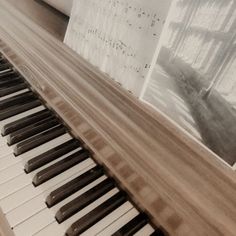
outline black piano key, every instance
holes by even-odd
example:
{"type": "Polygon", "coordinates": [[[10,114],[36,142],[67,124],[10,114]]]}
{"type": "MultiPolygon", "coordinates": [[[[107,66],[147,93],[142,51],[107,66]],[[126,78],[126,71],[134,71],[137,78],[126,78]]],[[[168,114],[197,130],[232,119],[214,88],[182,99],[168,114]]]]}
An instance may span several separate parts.
{"type": "Polygon", "coordinates": [[[28,103],[13,106],[7,109],[2,110],[2,112],[0,109],[0,121],[16,115],[18,114],[26,111],[36,107],[43,104],[41,102],[40,100],[33,100],[35,101],[26,102],[28,103]]]}
{"type": "Polygon", "coordinates": [[[7,62],[3,64],[0,64],[0,72],[1,74],[1,71],[8,70],[6,69],[11,69],[12,67],[13,66],[9,63],[7,62]]]}
{"type": "Polygon", "coordinates": [[[34,176],[33,181],[34,186],[38,186],[43,183],[50,179],[67,170],[83,161],[89,157],[89,152],[85,150],[82,149],[60,161],[59,161],[56,163],[39,172],[34,176]]]}
{"type": "Polygon", "coordinates": [[[14,77],[7,77],[0,80],[0,87],[1,89],[10,87],[11,86],[19,84],[24,82],[24,81],[21,76],[18,75],[14,77]]]}
{"type": "Polygon", "coordinates": [[[3,86],[6,84],[10,81],[19,80],[21,78],[22,81],[24,81],[22,77],[19,77],[21,76],[17,73],[13,71],[7,71],[9,72],[5,72],[1,74],[0,75],[1,75],[0,80],[0,85],[4,85],[3,86]]]}
{"type": "Polygon", "coordinates": [[[80,147],[80,143],[78,140],[72,139],[44,153],[31,159],[27,162],[26,163],[24,168],[26,173],[29,173],[36,169],[41,167],[46,164],[51,162],[51,161],[55,160],[60,157],[79,147],[80,147]]]}
{"type": "Polygon", "coordinates": [[[48,195],[46,199],[46,203],[49,208],[55,205],[66,198],[78,191],[100,177],[104,174],[103,168],[101,166],[97,166],[95,167],[83,174],[70,181],[59,188],[55,190],[48,195]]]}
{"type": "Polygon", "coordinates": [[[56,220],[60,223],[61,223],[87,206],[99,198],[104,195],[115,187],[115,183],[112,179],[108,178],[103,181],[97,185],[80,196],[74,199],[70,202],[63,206],[57,211],[56,216],[56,220]]]}
{"type": "Polygon", "coordinates": [[[141,213],[138,215],[121,228],[112,235],[113,236],[132,236],[134,234],[144,226],[148,223],[148,217],[143,213],[141,213]]]}
{"type": "Polygon", "coordinates": [[[19,142],[31,137],[42,132],[51,128],[59,124],[57,119],[52,116],[51,117],[40,120],[40,121],[21,129],[16,131],[12,133],[8,136],[7,141],[8,145],[12,145],[19,142]]]}
{"type": "Polygon", "coordinates": [[[164,232],[160,229],[156,229],[150,236],[165,236],[164,232]]]}
{"type": "Polygon", "coordinates": [[[13,70],[9,71],[6,71],[2,73],[0,73],[0,81],[5,78],[10,78],[15,77],[19,74],[15,71],[13,70]]]}
{"type": "Polygon", "coordinates": [[[6,58],[2,57],[0,59],[0,65],[3,65],[8,63],[9,64],[10,64],[6,58]]]}
{"type": "Polygon", "coordinates": [[[23,128],[31,124],[33,124],[38,121],[44,119],[48,117],[52,114],[49,110],[45,109],[45,110],[40,111],[31,115],[25,117],[13,122],[7,124],[3,126],[2,130],[1,132],[3,136],[7,135],[18,130],[23,128]]]}
{"type": "Polygon", "coordinates": [[[66,235],[69,236],[77,236],[79,235],[101,220],[124,203],[127,201],[126,196],[123,192],[119,192],[109,199],[81,218],[71,225],[69,229],[66,231],[66,235]]]}
{"type": "Polygon", "coordinates": [[[4,57],[0,56],[0,63],[3,64],[7,61],[6,60],[4,57]]]}
{"type": "Polygon", "coordinates": [[[61,135],[66,133],[66,128],[62,125],[58,125],[58,126],[43,132],[38,135],[34,136],[33,137],[21,142],[17,144],[16,145],[14,149],[14,155],[17,156],[30,150],[53,139],[61,135]]]}
{"type": "Polygon", "coordinates": [[[27,88],[27,84],[23,82],[21,83],[20,83],[16,85],[10,86],[6,88],[1,89],[0,87],[0,97],[3,97],[19,91],[27,88]]]}
{"type": "Polygon", "coordinates": [[[0,110],[9,109],[10,107],[15,105],[27,103],[27,102],[32,101],[37,99],[35,95],[34,95],[31,91],[27,92],[8,98],[1,101],[0,102],[0,110]]]}

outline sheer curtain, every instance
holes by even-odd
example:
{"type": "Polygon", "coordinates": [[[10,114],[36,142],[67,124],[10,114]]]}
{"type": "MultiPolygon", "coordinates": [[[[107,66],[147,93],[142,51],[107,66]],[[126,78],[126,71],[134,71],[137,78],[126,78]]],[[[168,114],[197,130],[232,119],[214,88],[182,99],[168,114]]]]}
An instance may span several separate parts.
{"type": "Polygon", "coordinates": [[[142,0],[102,0],[75,0],[73,5],[72,14],[65,39],[66,44],[81,55],[90,62],[106,73],[128,90],[130,90],[134,95],[139,96],[141,90],[146,76],[149,71],[153,58],[166,18],[171,0],[150,0],[146,1],[142,0]]]}
{"type": "Polygon", "coordinates": [[[167,42],[164,46],[168,48],[172,53],[173,56],[181,58],[193,68],[203,74],[206,79],[208,79],[212,86],[217,84],[222,77],[220,75],[224,69],[229,66],[225,62],[226,59],[230,64],[231,62],[227,59],[235,48],[235,43],[234,45],[236,30],[236,0],[177,0],[175,7],[175,14],[169,26],[168,38],[167,42]]]}
{"type": "Polygon", "coordinates": [[[160,53],[157,59],[156,66],[148,83],[142,99],[164,113],[176,123],[210,148],[227,162],[231,164],[235,162],[235,147],[236,131],[235,127],[236,117],[236,0],[175,0],[170,15],[168,28],[165,38],[162,42],[160,53]]]}

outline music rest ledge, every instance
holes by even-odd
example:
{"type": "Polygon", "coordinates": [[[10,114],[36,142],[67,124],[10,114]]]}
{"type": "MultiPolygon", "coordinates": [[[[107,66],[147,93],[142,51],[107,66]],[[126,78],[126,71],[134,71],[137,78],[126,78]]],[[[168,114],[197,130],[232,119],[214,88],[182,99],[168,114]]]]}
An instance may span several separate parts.
{"type": "Polygon", "coordinates": [[[236,174],[219,160],[209,151],[181,131],[160,114],[146,107],[136,99],[94,68],[64,45],[58,41],[15,9],[7,1],[2,0],[0,4],[0,22],[8,22],[0,25],[0,47],[6,56],[25,77],[35,90],[44,98],[46,103],[59,114],[75,135],[81,138],[92,151],[96,159],[105,165],[114,176],[130,194],[140,207],[150,214],[156,224],[162,226],[170,235],[177,236],[234,236],[236,231],[236,174]]]}

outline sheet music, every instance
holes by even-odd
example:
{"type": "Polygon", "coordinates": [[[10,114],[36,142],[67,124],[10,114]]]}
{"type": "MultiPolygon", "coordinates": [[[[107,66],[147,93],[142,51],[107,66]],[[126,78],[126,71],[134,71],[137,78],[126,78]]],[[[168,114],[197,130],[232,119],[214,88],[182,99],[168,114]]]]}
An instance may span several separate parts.
{"type": "Polygon", "coordinates": [[[65,39],[66,44],[94,65],[96,66],[136,95],[139,96],[141,90],[145,79],[151,65],[169,9],[171,0],[151,0],[147,1],[139,0],[105,0],[101,1],[97,0],[76,0],[73,5],[72,14],[65,39]]]}

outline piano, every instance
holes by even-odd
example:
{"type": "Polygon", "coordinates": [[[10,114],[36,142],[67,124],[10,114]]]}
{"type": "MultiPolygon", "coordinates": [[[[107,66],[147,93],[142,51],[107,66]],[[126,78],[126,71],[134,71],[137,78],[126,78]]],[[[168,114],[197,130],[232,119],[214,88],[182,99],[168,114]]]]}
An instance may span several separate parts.
{"type": "Polygon", "coordinates": [[[0,126],[1,130],[0,145],[0,227],[3,235],[28,236],[97,235],[101,236],[118,235],[155,236],[234,236],[236,231],[236,173],[227,167],[208,150],[181,131],[162,115],[147,107],[95,68],[25,16],[6,1],[2,0],[0,4],[0,22],[9,22],[0,26],[0,126]]]}

